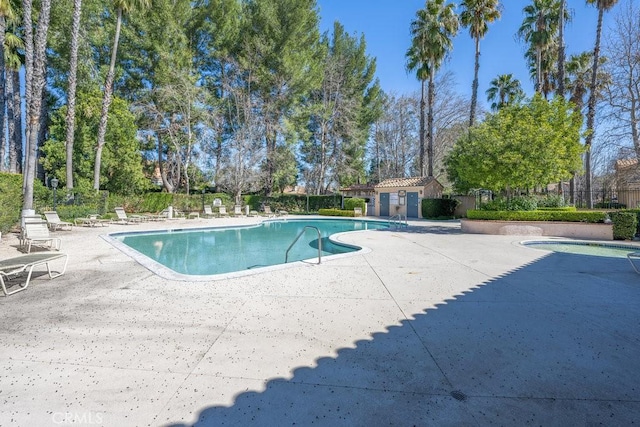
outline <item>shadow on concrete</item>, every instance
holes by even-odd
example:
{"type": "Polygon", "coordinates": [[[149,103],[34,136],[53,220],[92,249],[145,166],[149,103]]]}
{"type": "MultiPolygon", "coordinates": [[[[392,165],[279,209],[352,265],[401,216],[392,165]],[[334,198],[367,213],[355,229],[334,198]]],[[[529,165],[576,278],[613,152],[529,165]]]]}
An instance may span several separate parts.
{"type": "MultiPolygon", "coordinates": [[[[264,391],[239,393],[231,406],[210,406],[199,411],[196,426],[238,425],[363,425],[597,425],[628,425],[640,419],[640,315],[640,282],[626,259],[552,253],[530,264],[483,283],[462,294],[400,319],[401,326],[389,326],[385,332],[372,332],[370,340],[357,341],[354,348],[339,349],[335,358],[318,358],[316,367],[295,368],[292,379],[270,379],[264,391]]],[[[424,285],[429,287],[429,278],[424,278],[424,285]]]]}

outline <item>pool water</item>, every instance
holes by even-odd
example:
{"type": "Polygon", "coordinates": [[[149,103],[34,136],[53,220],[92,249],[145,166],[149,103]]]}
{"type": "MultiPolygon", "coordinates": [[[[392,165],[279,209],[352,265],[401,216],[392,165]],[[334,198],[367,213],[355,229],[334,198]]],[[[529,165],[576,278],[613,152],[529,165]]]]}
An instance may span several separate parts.
{"type": "Polygon", "coordinates": [[[525,246],[556,252],[583,255],[620,258],[626,258],[628,253],[639,251],[640,247],[628,245],[620,245],[604,243],[584,242],[551,242],[545,241],[543,242],[524,242],[525,246]]]}
{"type": "Polygon", "coordinates": [[[267,221],[255,226],[174,230],[167,230],[150,232],[114,233],[111,237],[167,268],[175,272],[187,275],[211,275],[249,270],[262,267],[284,264],[287,249],[303,229],[304,233],[289,251],[287,262],[318,259],[318,233],[313,229],[304,230],[305,226],[317,227],[320,231],[322,256],[356,251],[361,248],[331,242],[328,236],[341,232],[387,228],[388,222],[364,220],[333,220],[315,219],[313,220],[281,220],[267,221]]]}

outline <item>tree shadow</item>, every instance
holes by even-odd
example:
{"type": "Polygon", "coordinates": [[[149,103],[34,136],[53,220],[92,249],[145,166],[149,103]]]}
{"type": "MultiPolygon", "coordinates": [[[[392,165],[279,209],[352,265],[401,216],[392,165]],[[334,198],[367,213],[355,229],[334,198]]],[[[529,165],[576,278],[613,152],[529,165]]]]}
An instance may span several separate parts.
{"type": "MultiPolygon", "coordinates": [[[[371,339],[357,341],[354,348],[340,348],[335,357],[320,357],[315,367],[296,368],[291,379],[275,378],[268,381],[263,391],[237,393],[231,406],[212,405],[204,408],[197,414],[196,426],[233,425],[449,425],[488,424],[511,425],[534,424],[551,425],[600,423],[622,425],[640,418],[640,338],[636,332],[640,324],[640,300],[637,277],[626,259],[553,253],[508,273],[477,285],[434,306],[416,301],[397,301],[401,307],[420,307],[413,314],[380,332],[371,333],[371,339]]],[[[424,278],[424,286],[431,286],[431,279],[424,278]]]]}

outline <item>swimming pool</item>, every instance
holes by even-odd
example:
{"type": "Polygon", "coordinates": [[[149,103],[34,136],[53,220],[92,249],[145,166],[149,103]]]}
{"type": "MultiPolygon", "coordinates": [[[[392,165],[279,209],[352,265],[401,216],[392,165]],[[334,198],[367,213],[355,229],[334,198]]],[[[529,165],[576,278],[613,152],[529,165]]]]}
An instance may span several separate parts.
{"type": "Polygon", "coordinates": [[[605,257],[624,258],[631,252],[635,252],[640,250],[640,246],[628,244],[604,243],[598,242],[576,241],[525,241],[521,243],[526,246],[550,251],[557,252],[581,255],[585,255],[605,257]]]}
{"type": "Polygon", "coordinates": [[[317,263],[318,251],[318,235],[316,231],[307,227],[317,227],[320,232],[322,256],[332,255],[357,251],[361,248],[332,241],[329,236],[338,233],[350,231],[383,229],[388,227],[388,222],[359,219],[316,219],[288,220],[271,220],[250,226],[220,227],[185,229],[173,229],[156,231],[111,233],[107,236],[114,245],[130,255],[151,270],[164,276],[167,271],[189,276],[209,276],[237,272],[245,272],[276,265],[284,264],[287,250],[298,235],[303,232],[302,236],[291,248],[287,257],[288,262],[307,260],[317,263]]]}

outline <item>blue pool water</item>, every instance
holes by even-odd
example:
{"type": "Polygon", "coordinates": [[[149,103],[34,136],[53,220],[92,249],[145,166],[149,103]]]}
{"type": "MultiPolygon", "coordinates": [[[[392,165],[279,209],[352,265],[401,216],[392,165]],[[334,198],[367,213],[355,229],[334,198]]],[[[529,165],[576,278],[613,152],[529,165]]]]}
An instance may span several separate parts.
{"type": "MultiPolygon", "coordinates": [[[[330,242],[329,236],[341,232],[387,228],[388,222],[361,220],[313,219],[315,220],[282,220],[266,221],[255,226],[154,231],[150,232],[114,233],[111,237],[167,268],[175,272],[187,275],[211,275],[242,271],[285,263],[285,256],[287,249],[305,226],[317,227],[321,232],[322,256],[356,251],[361,248],[330,242]]],[[[312,229],[306,229],[303,235],[291,249],[288,256],[288,262],[318,258],[318,233],[312,229]]]]}
{"type": "Polygon", "coordinates": [[[530,241],[522,243],[526,246],[550,251],[581,255],[585,255],[605,257],[626,258],[628,253],[638,251],[640,247],[636,246],[610,243],[588,242],[556,241],[530,241]]]}

